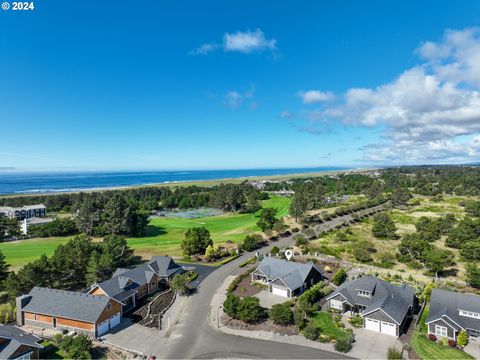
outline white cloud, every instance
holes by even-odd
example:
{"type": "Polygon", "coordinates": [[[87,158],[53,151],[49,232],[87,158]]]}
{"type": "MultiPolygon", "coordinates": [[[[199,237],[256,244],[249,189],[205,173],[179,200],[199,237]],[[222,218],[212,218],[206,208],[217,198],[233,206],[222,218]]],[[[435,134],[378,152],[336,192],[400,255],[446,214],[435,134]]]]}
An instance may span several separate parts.
{"type": "Polygon", "coordinates": [[[330,92],[324,92],[316,90],[309,90],[307,91],[299,91],[298,96],[302,98],[303,103],[308,104],[331,101],[335,99],[334,93],[330,92]]]}
{"type": "Polygon", "coordinates": [[[344,124],[368,127],[380,127],[384,130],[382,143],[364,147],[365,160],[370,161],[406,163],[437,162],[460,162],[478,160],[480,147],[480,29],[466,29],[459,31],[448,30],[440,42],[425,42],[417,50],[424,62],[405,71],[392,81],[374,88],[352,88],[345,92],[341,102],[316,112],[315,116],[321,124],[326,121],[339,120],[344,124]]]}
{"type": "Polygon", "coordinates": [[[278,42],[274,39],[267,39],[261,29],[257,29],[254,31],[239,31],[232,33],[225,33],[223,36],[223,40],[221,45],[216,43],[206,43],[195,49],[189,52],[192,55],[206,55],[218,49],[222,49],[225,52],[238,52],[246,54],[256,52],[270,51],[272,52],[277,50],[276,43],[278,42]]]}
{"type": "Polygon", "coordinates": [[[216,50],[219,46],[216,44],[210,43],[206,43],[195,49],[190,52],[191,55],[206,55],[216,50]]]}
{"type": "Polygon", "coordinates": [[[234,33],[225,33],[223,39],[223,47],[225,51],[235,51],[245,53],[250,53],[255,51],[274,50],[276,49],[276,39],[266,39],[264,33],[259,29],[258,29],[254,31],[248,31],[244,32],[238,31],[234,33]]]}
{"type": "MultiPolygon", "coordinates": [[[[253,100],[255,95],[255,85],[243,92],[241,92],[234,90],[228,91],[223,97],[223,101],[225,105],[233,109],[237,108],[242,105],[246,101],[253,100]]],[[[251,101],[248,107],[252,110],[256,109],[257,105],[255,101],[251,101]]]]}

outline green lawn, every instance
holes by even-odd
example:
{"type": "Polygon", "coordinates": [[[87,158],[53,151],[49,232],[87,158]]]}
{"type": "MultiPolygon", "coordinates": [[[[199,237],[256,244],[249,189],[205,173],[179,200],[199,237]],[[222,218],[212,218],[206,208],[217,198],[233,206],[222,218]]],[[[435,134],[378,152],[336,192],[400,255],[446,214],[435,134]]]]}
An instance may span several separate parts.
{"type": "Polygon", "coordinates": [[[320,312],[315,313],[315,315],[309,320],[318,325],[320,329],[320,333],[327,335],[333,339],[337,339],[347,335],[346,331],[336,325],[332,318],[332,314],[328,312],[320,312]]]}
{"type": "Polygon", "coordinates": [[[445,359],[473,359],[473,357],[463,351],[438,344],[428,339],[426,335],[427,329],[426,330],[425,319],[428,317],[429,307],[427,306],[424,311],[420,320],[419,325],[412,337],[412,345],[419,358],[423,360],[438,359],[438,360],[445,359]]]}
{"type": "MultiPolygon", "coordinates": [[[[258,213],[256,214],[226,214],[218,216],[206,217],[193,219],[173,218],[156,218],[151,221],[148,228],[146,237],[128,239],[129,245],[134,249],[136,253],[147,257],[156,254],[181,255],[180,245],[186,230],[192,227],[205,226],[210,232],[214,243],[222,243],[229,240],[239,243],[246,235],[260,231],[256,224],[258,220],[258,213]]],[[[262,204],[264,208],[269,207],[277,209],[277,216],[282,217],[287,215],[291,199],[277,196],[273,196],[262,204]]]]}
{"type": "MultiPolygon", "coordinates": [[[[221,243],[227,240],[240,241],[248,234],[260,231],[256,225],[258,214],[227,214],[223,215],[193,219],[171,218],[155,218],[149,224],[146,237],[128,239],[129,245],[135,250],[136,254],[148,257],[152,255],[181,255],[180,244],[185,232],[189,228],[199,226],[205,226],[211,233],[212,238],[215,243],[221,243]]],[[[0,243],[0,250],[5,256],[7,261],[13,268],[17,268],[36,259],[43,254],[51,256],[58,245],[68,242],[69,237],[61,237],[59,238],[38,238],[12,242],[0,243]]],[[[262,203],[263,207],[272,207],[277,209],[277,216],[282,217],[288,215],[291,198],[273,196],[262,203]]]]}
{"type": "Polygon", "coordinates": [[[49,256],[53,254],[58,245],[66,243],[70,237],[61,237],[59,238],[37,238],[4,243],[0,243],[0,250],[5,256],[8,263],[13,267],[18,267],[34,260],[43,254],[49,256]]]}

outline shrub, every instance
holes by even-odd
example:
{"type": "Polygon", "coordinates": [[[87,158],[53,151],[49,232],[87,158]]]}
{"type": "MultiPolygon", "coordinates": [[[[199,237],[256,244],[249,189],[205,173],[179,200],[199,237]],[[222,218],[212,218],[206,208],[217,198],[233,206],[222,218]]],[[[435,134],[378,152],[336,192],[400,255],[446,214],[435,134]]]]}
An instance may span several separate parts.
{"type": "Polygon", "coordinates": [[[305,338],[309,339],[310,340],[316,341],[319,339],[320,333],[320,329],[317,325],[312,322],[308,322],[305,327],[304,327],[302,332],[305,338]]]}
{"type": "Polygon", "coordinates": [[[346,353],[351,350],[353,341],[353,335],[350,335],[346,336],[338,338],[334,346],[335,350],[341,352],[346,353]]]}
{"type": "Polygon", "coordinates": [[[444,346],[447,346],[448,344],[448,339],[446,337],[442,337],[439,339],[439,343],[444,346]]]}
{"type": "Polygon", "coordinates": [[[226,314],[232,318],[236,318],[237,316],[237,310],[241,300],[240,298],[232,294],[228,294],[223,304],[223,309],[226,314]]]}
{"type": "Polygon", "coordinates": [[[332,283],[338,286],[340,285],[346,280],[347,276],[345,269],[341,268],[333,275],[331,282],[332,280],[332,283]]]}
{"type": "Polygon", "coordinates": [[[402,360],[403,358],[403,351],[399,350],[394,347],[389,347],[387,350],[387,360],[402,360]]]}
{"type": "Polygon", "coordinates": [[[350,320],[350,322],[352,325],[353,326],[359,328],[363,326],[363,319],[359,314],[355,314],[350,320]]]}
{"type": "Polygon", "coordinates": [[[318,339],[319,342],[323,343],[327,343],[331,341],[332,340],[330,336],[323,334],[321,334],[318,339]]]}
{"type": "Polygon", "coordinates": [[[262,237],[257,234],[253,234],[255,235],[250,235],[246,236],[243,242],[242,247],[243,250],[248,252],[256,250],[264,241],[262,237]]]}
{"type": "Polygon", "coordinates": [[[266,315],[266,310],[260,306],[259,299],[256,297],[246,297],[241,300],[237,307],[236,316],[241,320],[247,323],[257,323],[265,319],[266,315]]]}
{"type": "Polygon", "coordinates": [[[457,342],[455,340],[451,339],[448,340],[448,345],[451,347],[455,347],[457,346],[457,342]]]}
{"type": "Polygon", "coordinates": [[[282,304],[276,304],[272,306],[269,312],[269,317],[275,324],[284,326],[289,325],[293,323],[293,314],[291,308],[291,302],[286,302],[282,304]]]}
{"type": "Polygon", "coordinates": [[[273,246],[270,252],[270,254],[275,255],[277,255],[280,251],[280,250],[277,246],[273,246]]]}
{"type": "Polygon", "coordinates": [[[468,333],[464,330],[462,330],[459,334],[457,338],[457,344],[462,347],[466,346],[468,343],[469,338],[468,333]]]}
{"type": "Polygon", "coordinates": [[[429,340],[434,341],[438,340],[437,339],[437,337],[433,334],[429,334],[428,336],[429,340]]]}
{"type": "Polygon", "coordinates": [[[302,246],[307,244],[309,242],[303,234],[296,234],[294,237],[296,247],[297,246],[302,246]]]}

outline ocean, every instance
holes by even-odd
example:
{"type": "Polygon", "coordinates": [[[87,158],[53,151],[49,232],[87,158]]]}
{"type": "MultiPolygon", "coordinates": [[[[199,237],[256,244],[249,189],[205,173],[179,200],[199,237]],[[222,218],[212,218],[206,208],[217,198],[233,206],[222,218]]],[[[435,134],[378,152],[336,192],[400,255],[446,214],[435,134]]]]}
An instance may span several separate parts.
{"type": "Polygon", "coordinates": [[[0,171],[0,194],[38,194],[114,188],[119,187],[192,181],[213,180],[231,178],[295,174],[302,173],[310,173],[340,170],[346,170],[346,168],[338,167],[320,167],[316,168],[267,169],[223,170],[165,171],[91,171],[49,172],[26,172],[0,171]]]}

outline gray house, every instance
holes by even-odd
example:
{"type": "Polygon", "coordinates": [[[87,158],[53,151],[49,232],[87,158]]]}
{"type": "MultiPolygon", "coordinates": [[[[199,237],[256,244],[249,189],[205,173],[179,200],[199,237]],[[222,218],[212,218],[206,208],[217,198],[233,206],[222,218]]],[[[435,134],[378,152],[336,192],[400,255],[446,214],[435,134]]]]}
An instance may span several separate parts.
{"type": "Polygon", "coordinates": [[[406,284],[394,285],[375,277],[363,277],[343,284],[333,293],[327,299],[328,305],[331,309],[343,312],[349,311],[360,314],[364,320],[364,328],[374,331],[398,337],[411,317],[416,303],[415,290],[406,284]]]}
{"type": "Polygon", "coordinates": [[[39,359],[39,350],[44,347],[39,343],[43,340],[34,335],[27,333],[17,326],[11,325],[0,325],[0,359],[16,359],[20,360],[35,359],[39,359]]]}
{"type": "Polygon", "coordinates": [[[175,275],[184,272],[183,267],[175,263],[171,257],[165,256],[153,256],[149,262],[136,267],[132,269],[118,268],[111,278],[102,282],[93,284],[87,294],[95,295],[106,296],[122,303],[124,313],[134,308],[139,300],[147,295],[155,292],[160,289],[165,287],[170,278],[175,275]]]}
{"type": "Polygon", "coordinates": [[[461,330],[465,330],[471,338],[478,338],[480,335],[480,296],[437,289],[432,290],[429,314],[426,320],[428,328],[428,333],[434,335],[438,338],[446,338],[456,340],[458,334],[461,330]]]}
{"type": "Polygon", "coordinates": [[[318,267],[310,262],[306,264],[277,259],[269,257],[265,257],[255,271],[251,275],[252,282],[257,281],[268,285],[269,292],[278,295],[289,298],[300,295],[306,289],[323,279],[322,273],[318,267]]]}

